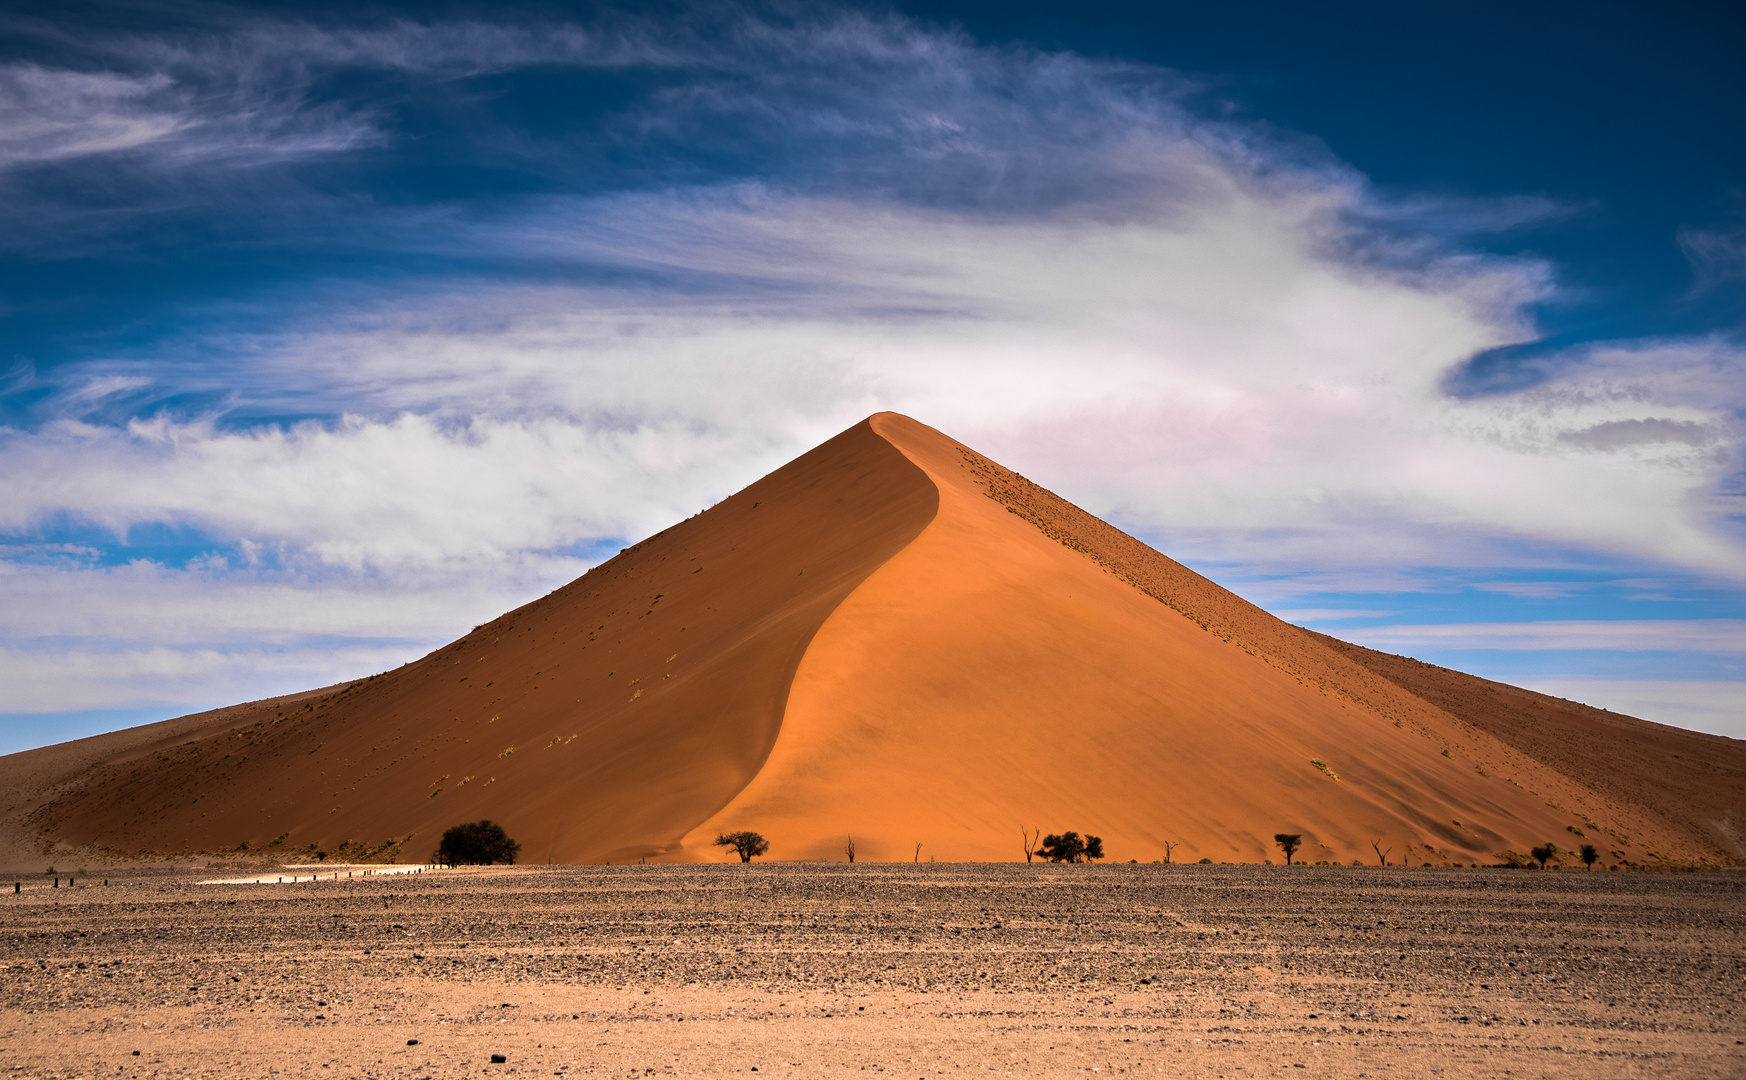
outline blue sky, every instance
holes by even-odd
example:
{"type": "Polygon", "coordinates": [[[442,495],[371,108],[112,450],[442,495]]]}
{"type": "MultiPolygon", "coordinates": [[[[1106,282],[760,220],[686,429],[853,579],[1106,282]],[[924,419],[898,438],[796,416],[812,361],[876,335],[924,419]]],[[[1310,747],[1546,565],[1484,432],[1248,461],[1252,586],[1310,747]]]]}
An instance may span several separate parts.
{"type": "Polygon", "coordinates": [[[619,546],[692,514],[873,410],[896,408],[952,433],[1291,620],[1357,641],[1671,723],[1746,737],[1746,84],[1743,17],[1725,5],[1347,6],[1106,4],[1079,15],[1049,4],[505,6],[14,5],[0,27],[0,752],[396,666],[573,577],[619,546]]]}

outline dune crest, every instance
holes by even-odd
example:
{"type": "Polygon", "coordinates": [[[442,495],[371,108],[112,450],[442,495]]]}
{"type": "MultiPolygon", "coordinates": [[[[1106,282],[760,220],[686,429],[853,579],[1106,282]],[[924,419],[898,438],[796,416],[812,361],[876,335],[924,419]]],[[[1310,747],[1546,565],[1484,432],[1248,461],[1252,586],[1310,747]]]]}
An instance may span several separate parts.
{"type": "Polygon", "coordinates": [[[403,668],[328,692],[263,702],[0,759],[0,785],[34,784],[5,820],[14,851],[57,844],[124,854],[302,850],[421,859],[446,825],[486,816],[506,824],[530,861],[723,860],[715,834],[750,827],[771,838],[771,858],[840,860],[852,833],[859,860],[1018,860],[1023,828],[1098,833],[1112,859],[1181,860],[1278,861],[1274,832],[1303,833],[1300,861],[1374,862],[1377,839],[1397,863],[1488,863],[1548,840],[1568,850],[1593,841],[1607,862],[1742,862],[1746,745],[1605,714],[1605,721],[1540,702],[1536,715],[1487,707],[1458,673],[1431,674],[1286,624],[928,426],[888,412],[874,416],[698,516],[633,546],[576,581],[403,668]],[[1641,783],[1600,776],[1604,756],[1655,741],[1698,756],[1686,769],[1668,749],[1641,783]]]}

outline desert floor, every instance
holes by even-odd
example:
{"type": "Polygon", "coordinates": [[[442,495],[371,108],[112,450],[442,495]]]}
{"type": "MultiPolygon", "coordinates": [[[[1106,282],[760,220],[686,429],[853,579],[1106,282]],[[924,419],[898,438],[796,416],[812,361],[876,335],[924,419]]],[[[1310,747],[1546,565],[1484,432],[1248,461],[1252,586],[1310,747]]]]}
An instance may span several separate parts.
{"type": "Polygon", "coordinates": [[[499,1075],[829,1075],[867,1072],[902,1077],[1145,1074],[1204,1077],[1746,1076],[1746,876],[1309,867],[752,864],[723,866],[529,867],[264,886],[195,884],[209,872],[141,873],[53,889],[41,878],[0,896],[0,1076],[428,1077],[499,1075]]]}

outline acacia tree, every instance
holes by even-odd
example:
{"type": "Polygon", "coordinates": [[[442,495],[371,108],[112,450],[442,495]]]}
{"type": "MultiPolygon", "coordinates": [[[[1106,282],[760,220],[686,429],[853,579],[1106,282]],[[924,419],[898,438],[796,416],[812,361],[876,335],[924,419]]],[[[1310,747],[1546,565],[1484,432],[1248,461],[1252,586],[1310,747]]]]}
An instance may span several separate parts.
{"type": "Polygon", "coordinates": [[[712,845],[732,848],[739,856],[742,863],[749,863],[754,857],[764,855],[769,850],[769,842],[760,834],[753,831],[736,831],[738,832],[719,834],[712,845]]]}
{"type": "Polygon", "coordinates": [[[1078,862],[1083,855],[1085,846],[1083,839],[1075,832],[1069,831],[1062,834],[1051,834],[1045,837],[1035,853],[1052,862],[1078,862]]]}
{"type": "Polygon", "coordinates": [[[521,845],[508,837],[501,826],[487,819],[476,822],[454,826],[446,830],[432,860],[445,866],[466,865],[491,865],[499,863],[514,864],[521,845]]]}
{"type": "Polygon", "coordinates": [[[1392,851],[1392,847],[1388,849],[1380,849],[1380,838],[1373,842],[1373,848],[1377,853],[1379,860],[1379,865],[1383,866],[1387,866],[1387,855],[1392,851]]]}
{"type": "Polygon", "coordinates": [[[1588,870],[1592,871],[1592,867],[1599,857],[1598,851],[1594,845],[1590,844],[1584,844],[1580,850],[1580,858],[1588,870]]]}
{"type": "Polygon", "coordinates": [[[1051,834],[1043,838],[1042,845],[1034,852],[1052,862],[1064,862],[1075,863],[1105,858],[1101,838],[1088,834],[1082,838],[1076,831],[1069,831],[1062,834],[1051,834]]]}
{"type": "Polygon", "coordinates": [[[1284,853],[1287,860],[1287,866],[1292,865],[1293,854],[1301,844],[1302,834],[1289,834],[1281,833],[1274,836],[1275,841],[1284,853]]]}
{"type": "Polygon", "coordinates": [[[1531,849],[1530,854],[1540,864],[1540,868],[1544,870],[1547,862],[1559,852],[1555,845],[1549,843],[1531,849]]]}

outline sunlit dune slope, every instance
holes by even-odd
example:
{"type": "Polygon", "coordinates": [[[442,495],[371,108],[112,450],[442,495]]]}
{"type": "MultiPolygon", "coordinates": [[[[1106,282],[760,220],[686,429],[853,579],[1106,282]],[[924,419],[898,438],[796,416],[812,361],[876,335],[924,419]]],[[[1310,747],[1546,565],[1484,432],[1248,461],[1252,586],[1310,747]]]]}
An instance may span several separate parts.
{"type": "Polygon", "coordinates": [[[1490,863],[1550,841],[1567,853],[1592,841],[1605,865],[1742,861],[1739,826],[1746,804],[1740,744],[1510,697],[1526,693],[1358,649],[1287,624],[931,428],[891,413],[875,416],[706,512],[645,541],[565,587],[404,668],[328,692],[263,702],[0,759],[0,789],[20,791],[3,821],[13,838],[127,852],[319,851],[347,856],[424,858],[445,826],[486,816],[504,823],[531,861],[731,858],[709,842],[720,832],[751,828],[769,837],[771,859],[845,858],[850,835],[859,860],[1010,860],[1023,858],[1022,828],[1100,834],[1112,859],[1279,860],[1274,833],[1302,833],[1301,860],[1374,863],[1377,845],[1393,863],[1490,863]],[[1654,760],[1639,777],[1628,760],[1635,747],[1654,760]]]}
{"type": "Polygon", "coordinates": [[[1654,723],[1318,635],[1330,647],[1416,695],[1590,789],[1653,825],[1649,832],[1670,850],[1696,851],[1716,861],[1746,857],[1746,742],[1654,723]]]}
{"type": "MultiPolygon", "coordinates": [[[[568,586],[496,620],[414,664],[307,702],[263,707],[186,735],[183,744],[116,755],[32,821],[49,838],[128,851],[234,850],[241,842],[278,854],[309,845],[335,853],[349,840],[370,850],[399,839],[402,858],[426,858],[447,825],[488,816],[507,825],[529,860],[587,861],[659,853],[741,790],[760,767],[779,729],[790,678],[817,626],[862,579],[915,536],[934,514],[937,493],[921,473],[864,422],[707,511],[630,548],[568,586]]],[[[50,771],[63,747],[6,758],[4,770],[50,771]]]]}
{"type": "Polygon", "coordinates": [[[785,857],[841,857],[851,834],[862,858],[920,858],[1009,859],[1021,857],[1021,825],[1096,832],[1113,858],[1160,858],[1167,842],[1182,842],[1174,857],[1253,861],[1276,857],[1275,832],[1303,833],[1309,860],[1374,859],[1372,840],[1414,862],[1494,861],[1496,851],[1573,838],[1583,791],[1333,651],[934,431],[904,417],[875,416],[875,427],[921,467],[940,490],[940,510],[926,530],[850,595],[819,631],[797,672],[782,731],[766,765],[746,789],[686,839],[693,848],[723,828],[751,828],[768,835],[785,857]]]}

